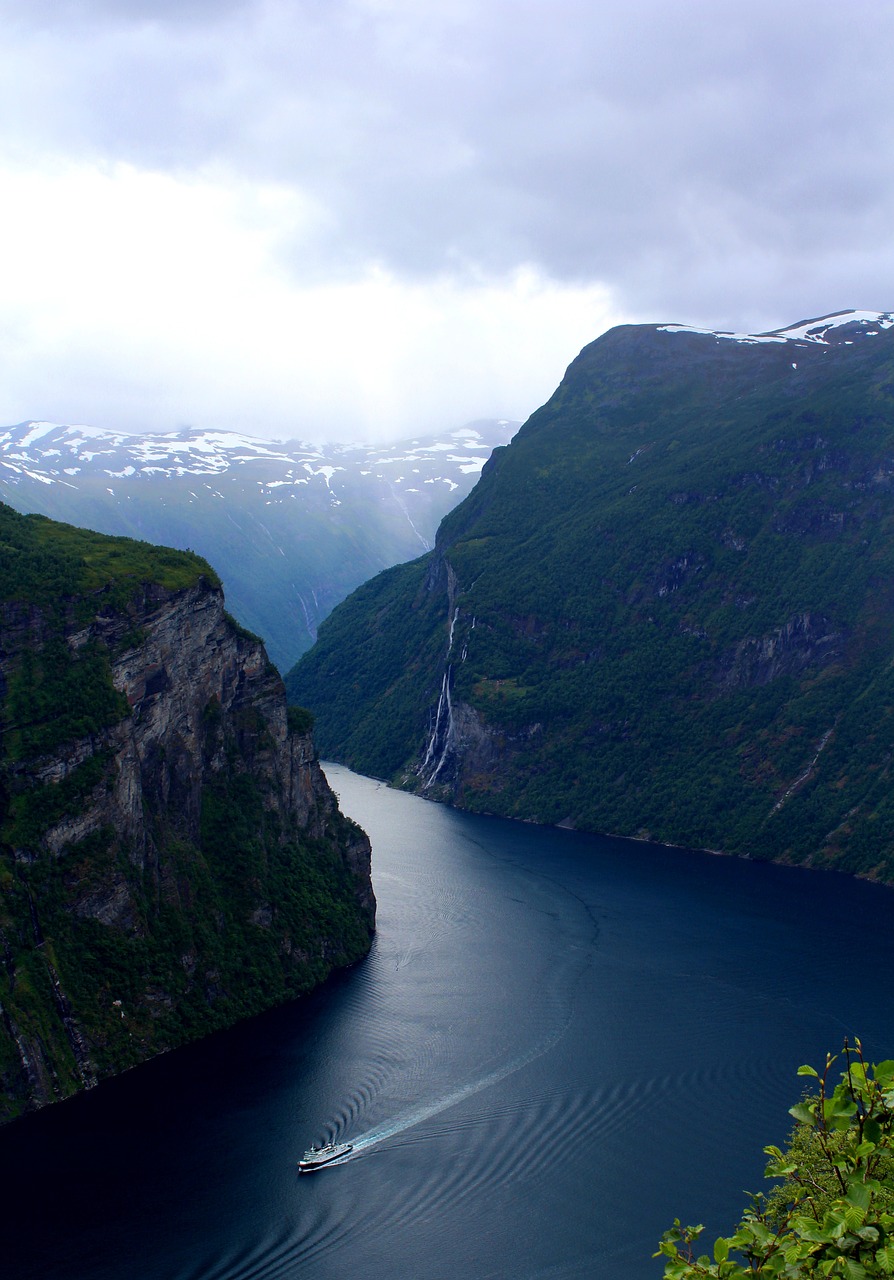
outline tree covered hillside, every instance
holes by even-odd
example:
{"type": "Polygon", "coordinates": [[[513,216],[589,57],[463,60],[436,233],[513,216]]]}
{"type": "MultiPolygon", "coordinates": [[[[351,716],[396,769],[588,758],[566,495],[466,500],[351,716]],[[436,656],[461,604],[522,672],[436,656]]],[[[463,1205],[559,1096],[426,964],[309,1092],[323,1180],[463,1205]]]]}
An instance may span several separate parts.
{"type": "Polygon", "coordinates": [[[894,731],[894,334],[889,317],[850,313],[757,339],[667,327],[627,326],[609,332],[581,352],[553,397],[488,464],[475,491],[443,521],[434,553],[380,575],[349,598],[322,628],[318,643],[287,678],[290,696],[316,711],[319,748],[354,767],[470,809],[788,861],[809,862],[894,880],[894,813],[890,773],[894,731]]]}

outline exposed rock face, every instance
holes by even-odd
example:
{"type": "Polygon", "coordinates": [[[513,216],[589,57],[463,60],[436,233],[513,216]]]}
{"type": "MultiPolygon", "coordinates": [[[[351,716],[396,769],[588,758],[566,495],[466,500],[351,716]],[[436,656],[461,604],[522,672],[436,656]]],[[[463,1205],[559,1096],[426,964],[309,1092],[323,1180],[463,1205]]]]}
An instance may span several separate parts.
{"type": "Polygon", "coordinates": [[[841,656],[844,638],[840,631],[834,630],[827,619],[807,612],[794,616],[783,626],[764,636],[747,638],[739,642],[721,665],[719,680],[724,689],[763,687],[784,675],[796,675],[810,667],[819,670],[829,665],[841,656]]]}
{"type": "Polygon", "coordinates": [[[475,708],[463,701],[456,701],[451,708],[451,730],[448,743],[436,761],[435,769],[428,772],[420,768],[402,774],[398,780],[400,785],[420,792],[430,799],[455,802],[456,798],[484,783],[491,786],[510,777],[518,754],[542,738],[543,726],[537,722],[511,730],[489,725],[475,708]]]}
{"type": "Polygon", "coordinates": [[[45,830],[43,842],[54,854],[108,824],[114,825],[132,860],[141,864],[153,858],[152,826],[164,821],[185,838],[198,840],[202,792],[206,782],[227,770],[225,744],[233,739],[241,757],[264,788],[266,805],[297,822],[312,835],[322,835],[334,801],[317,764],[309,736],[289,734],[281,681],[266,657],[262,644],[237,628],[225,615],[222,593],[202,581],[174,597],[158,586],[148,588],[132,614],[98,614],[89,627],[65,637],[74,654],[91,640],[98,640],[110,651],[113,684],[126,698],[132,713],[107,730],[100,741],[92,737],[65,747],[61,755],[15,765],[11,774],[42,784],[60,782],[85,760],[104,750],[112,751],[117,766],[112,786],[97,786],[81,813],[65,817],[45,830]],[[141,626],[137,644],[130,643],[136,615],[141,626]],[[147,824],[146,809],[155,817],[147,824]]]}
{"type": "MultiPolygon", "coordinates": [[[[259,640],[237,626],[225,612],[221,589],[201,575],[192,585],[174,591],[157,584],[144,585],[122,608],[100,590],[85,623],[83,599],[63,610],[62,639],[75,676],[88,655],[99,656],[119,702],[110,723],[42,752],[7,759],[0,944],[4,980],[0,987],[0,1118],[46,1103],[166,1048],[309,989],[336,966],[358,959],[368,947],[375,916],[368,839],[342,816],[317,762],[308,717],[287,707],[283,684],[259,640]]],[[[13,600],[0,606],[0,675],[3,693],[21,679],[24,660],[40,663],[50,641],[59,642],[59,614],[13,600]]]]}

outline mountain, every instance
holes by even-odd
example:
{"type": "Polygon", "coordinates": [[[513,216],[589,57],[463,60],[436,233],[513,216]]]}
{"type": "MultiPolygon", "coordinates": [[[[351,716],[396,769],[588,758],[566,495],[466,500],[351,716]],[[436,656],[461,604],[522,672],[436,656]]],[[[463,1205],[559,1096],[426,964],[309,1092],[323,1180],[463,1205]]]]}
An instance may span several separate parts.
{"type": "Polygon", "coordinates": [[[761,335],[708,332],[681,325],[619,326],[582,350],[552,398],[491,458],[472,494],[444,519],[431,554],[378,575],[332,613],[313,648],[287,677],[288,694],[316,711],[320,750],[356,768],[467,808],[529,820],[845,870],[894,882],[894,662],[894,315],[848,311],[761,335]]]}
{"type": "Polygon", "coordinates": [[[0,432],[0,498],[21,512],[38,513],[112,534],[121,534],[199,552],[220,570],[231,609],[243,624],[264,637],[273,662],[286,671],[312,643],[321,619],[356,586],[383,568],[430,550],[440,519],[470,491],[492,449],[509,440],[519,424],[486,419],[440,436],[422,437],[387,446],[274,443],[234,433],[185,429],[174,433],[135,436],[93,428],[27,422],[0,432]]]}
{"type": "Polygon", "coordinates": [[[0,506],[0,1031],[0,1121],[72,1093],[150,1056],[309,990],[333,970],[366,954],[374,924],[369,842],[361,830],[342,816],[316,761],[309,714],[286,706],[284,688],[261,643],[226,614],[219,579],[197,556],[92,533],[0,506]]]}

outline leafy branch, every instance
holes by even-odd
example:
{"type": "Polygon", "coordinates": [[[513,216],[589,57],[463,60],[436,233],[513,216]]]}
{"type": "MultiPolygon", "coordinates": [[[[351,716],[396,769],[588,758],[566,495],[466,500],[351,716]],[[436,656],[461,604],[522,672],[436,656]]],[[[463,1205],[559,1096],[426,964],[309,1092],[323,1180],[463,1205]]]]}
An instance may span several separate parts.
{"type": "Polygon", "coordinates": [[[829,1071],[840,1056],[828,1055],[822,1073],[803,1065],[797,1074],[815,1079],[817,1091],[789,1109],[797,1124],[785,1151],[772,1145],[764,1149],[770,1159],[765,1176],[785,1179],[768,1197],[756,1196],[731,1236],[717,1238],[711,1256],[694,1252],[703,1226],[681,1226],[679,1219],[662,1237],[657,1256],[665,1256],[665,1280],[691,1280],[713,1277],[717,1280],[741,1280],[758,1276],[776,1280],[798,1280],[805,1277],[840,1277],[851,1280],[894,1275],[894,1060],[867,1065],[860,1040],[843,1042],[844,1069],[839,1082],[832,1088],[829,1071]]]}

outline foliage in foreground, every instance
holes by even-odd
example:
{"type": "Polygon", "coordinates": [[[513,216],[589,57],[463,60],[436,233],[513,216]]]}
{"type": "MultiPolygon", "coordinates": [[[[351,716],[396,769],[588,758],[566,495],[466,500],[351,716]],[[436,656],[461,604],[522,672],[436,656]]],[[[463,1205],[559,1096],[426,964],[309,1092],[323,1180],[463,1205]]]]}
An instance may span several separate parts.
{"type": "Polygon", "coordinates": [[[867,1066],[859,1039],[851,1046],[845,1038],[843,1052],[846,1068],[838,1085],[830,1093],[829,1071],[836,1058],[828,1056],[822,1076],[810,1066],[801,1066],[799,1074],[817,1079],[820,1091],[789,1109],[797,1123],[786,1151],[769,1145],[767,1176],[785,1179],[767,1198],[758,1195],[732,1235],[715,1241],[712,1258],[706,1254],[696,1257],[693,1246],[704,1227],[681,1227],[679,1220],[662,1237],[659,1253],[666,1257],[665,1280],[693,1280],[704,1277],[733,1280],[759,1276],[797,1280],[802,1277],[843,1277],[850,1280],[894,1275],[894,1060],[867,1066]]]}

